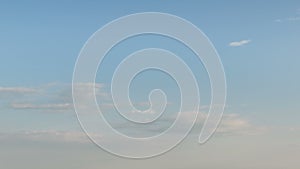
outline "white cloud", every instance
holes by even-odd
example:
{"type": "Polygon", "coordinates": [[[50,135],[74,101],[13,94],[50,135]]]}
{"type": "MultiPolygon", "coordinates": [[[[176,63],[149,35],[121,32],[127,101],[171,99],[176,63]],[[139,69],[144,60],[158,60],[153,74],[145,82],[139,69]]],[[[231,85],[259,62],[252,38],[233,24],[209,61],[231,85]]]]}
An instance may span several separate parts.
{"type": "MultiPolygon", "coordinates": [[[[7,104],[9,107],[7,108],[17,109],[22,110],[20,109],[33,110],[38,110],[61,111],[70,110],[73,108],[72,89],[72,85],[63,83],[52,83],[41,86],[33,88],[19,87],[0,87],[1,98],[5,103],[5,108],[7,104]],[[25,97],[25,94],[33,94],[29,97],[25,97]],[[19,97],[22,96],[24,95],[24,97],[19,97]]],[[[74,85],[77,90],[79,90],[78,95],[79,92],[80,97],[94,97],[94,91],[89,89],[95,89],[97,99],[106,100],[108,97],[108,93],[103,89],[105,84],[99,83],[79,83],[74,85]],[[89,92],[87,92],[87,88],[89,92]]]]}
{"type": "MultiPolygon", "coordinates": [[[[78,83],[73,85],[73,90],[77,92],[76,93],[77,95],[81,95],[85,97],[93,97],[94,95],[94,90],[97,97],[101,97],[103,99],[108,99],[109,95],[108,92],[104,91],[105,85],[102,83],[78,83]]],[[[70,97],[72,97],[71,94],[73,93],[69,93],[70,95],[70,97]]],[[[70,88],[71,90],[71,86],[70,84],[70,88]]]]}
{"type": "MultiPolygon", "coordinates": [[[[252,124],[249,120],[237,114],[231,113],[233,114],[223,114],[223,116],[219,126],[218,127],[216,131],[216,134],[227,135],[253,135],[263,133],[265,132],[266,128],[261,126],[256,126],[252,124]]],[[[201,113],[201,112],[198,114],[198,118],[196,122],[196,125],[202,127],[204,121],[205,121],[207,117],[207,113],[201,113]]],[[[189,117],[191,117],[189,113],[185,113],[186,115],[186,122],[190,122],[189,123],[193,121],[194,120],[189,117]]]]}
{"type": "Polygon", "coordinates": [[[300,16],[296,16],[298,17],[290,17],[286,19],[289,21],[300,21],[300,16]]]}
{"type": "Polygon", "coordinates": [[[66,103],[52,104],[31,104],[17,103],[13,103],[12,105],[11,103],[11,108],[18,109],[57,109],[55,110],[60,109],[70,109],[74,106],[70,103],[66,103]]]}
{"type": "Polygon", "coordinates": [[[285,18],[278,19],[274,20],[274,21],[279,23],[287,21],[290,22],[300,21],[300,9],[297,9],[296,14],[293,16],[292,16],[285,18]]]}
{"type": "Polygon", "coordinates": [[[38,90],[33,88],[19,87],[0,87],[0,93],[14,93],[18,94],[31,93],[37,93],[38,91],[38,90]]]}
{"type": "MultiPolygon", "coordinates": [[[[251,121],[245,118],[238,114],[224,114],[220,123],[216,131],[216,134],[221,136],[228,135],[256,135],[264,133],[267,131],[267,128],[265,127],[252,124],[251,121]]],[[[160,119],[154,124],[149,125],[148,127],[146,126],[142,126],[143,128],[142,132],[150,132],[150,136],[154,131],[157,134],[162,132],[166,130],[174,121],[176,117],[166,117],[161,119],[160,119]]],[[[207,113],[205,113],[199,112],[197,120],[195,123],[195,128],[193,132],[193,134],[194,134],[198,135],[207,117],[207,113]]],[[[134,125],[130,123],[119,123],[114,125],[112,125],[118,129],[116,130],[129,130],[136,133],[135,129],[139,126],[135,125],[134,125]]],[[[183,121],[181,121],[181,124],[184,125],[193,123],[194,119],[193,113],[191,112],[182,112],[183,114],[183,121]]]]}
{"type": "Polygon", "coordinates": [[[300,21],[300,16],[293,16],[295,17],[290,17],[282,19],[277,19],[273,21],[279,23],[288,22],[293,22],[300,21]]]}
{"type": "Polygon", "coordinates": [[[237,114],[225,114],[223,117],[223,118],[218,129],[217,128],[217,133],[219,133],[223,135],[233,134],[244,135],[254,135],[264,133],[266,130],[266,128],[261,126],[256,126],[252,124],[251,123],[250,121],[244,118],[237,114]]]}
{"type": "Polygon", "coordinates": [[[242,41],[237,41],[231,42],[230,41],[229,46],[234,47],[242,46],[247,44],[251,42],[251,40],[240,40],[242,41]]]}
{"type": "MultiPolygon", "coordinates": [[[[4,140],[11,141],[9,140],[20,141],[35,141],[50,142],[54,142],[83,143],[90,143],[90,141],[87,136],[83,131],[66,131],[46,130],[30,130],[28,131],[18,131],[7,133],[0,133],[0,140],[4,140]]],[[[99,134],[90,134],[94,137],[99,137],[100,139],[101,135],[99,134]]]]}
{"type": "MultiPolygon", "coordinates": [[[[72,131],[50,130],[31,130],[27,131],[17,131],[2,133],[0,131],[0,141],[12,141],[10,140],[19,141],[29,141],[52,142],[56,142],[79,143],[90,143],[90,141],[86,135],[83,131],[72,131]]],[[[249,122],[251,121],[244,118],[237,114],[225,114],[216,132],[216,134],[220,136],[235,135],[255,135],[263,133],[267,130],[263,127],[255,126],[249,122]]],[[[138,128],[138,131],[144,133],[136,133],[136,126],[132,126],[131,123],[118,123],[119,126],[115,126],[117,130],[121,130],[125,131],[126,128],[132,130],[136,134],[140,136],[142,135],[151,136],[155,133],[160,133],[169,127],[173,120],[169,119],[160,121],[157,125],[153,125],[144,129],[138,128]]],[[[200,113],[196,125],[201,126],[206,118],[206,114],[200,113]]],[[[187,124],[193,121],[191,118],[190,113],[185,112],[185,118],[187,124]]],[[[101,138],[101,134],[97,133],[88,133],[94,138],[101,138]]],[[[198,135],[200,131],[199,128],[196,128],[194,134],[198,135]]]]}
{"type": "MultiPolygon", "coordinates": [[[[26,101],[27,97],[23,100],[18,100],[18,96],[14,98],[17,99],[9,103],[10,108],[22,110],[41,110],[52,113],[59,112],[69,112],[73,107],[72,101],[71,86],[70,84],[64,85],[56,84],[51,86],[36,88],[16,88],[10,87],[4,88],[0,88],[0,91],[4,92],[13,92],[30,93],[32,92],[43,91],[38,93],[38,96],[32,97],[26,101]]],[[[222,134],[227,133],[254,133],[260,129],[251,124],[247,119],[243,118],[237,114],[225,114],[219,128],[217,132],[222,134]]],[[[83,84],[76,84],[76,88],[81,92],[78,92],[81,97],[90,97],[92,93],[86,92],[87,88],[95,87],[98,95],[105,96],[109,94],[103,89],[105,85],[101,84],[81,83],[83,84]]],[[[153,130],[157,131],[165,129],[170,124],[174,121],[174,117],[165,117],[161,121],[152,126],[153,130]]],[[[191,112],[184,112],[185,123],[189,123],[193,121],[191,112]]],[[[197,124],[203,124],[207,114],[203,113],[199,113],[197,124]]],[[[100,102],[100,106],[104,106],[107,108],[113,107],[111,102],[100,102]]],[[[139,102],[141,103],[136,103],[137,105],[149,107],[149,103],[147,102],[139,102]]],[[[202,106],[200,111],[204,112],[209,106],[202,106]]],[[[122,124],[117,122],[116,125],[123,126],[122,128],[126,128],[127,124],[122,124]]],[[[143,112],[139,112],[140,113],[151,114],[156,112],[143,112]]],[[[244,44],[248,42],[237,42],[244,44]]],[[[88,107],[88,104],[83,105],[88,107]]]]}

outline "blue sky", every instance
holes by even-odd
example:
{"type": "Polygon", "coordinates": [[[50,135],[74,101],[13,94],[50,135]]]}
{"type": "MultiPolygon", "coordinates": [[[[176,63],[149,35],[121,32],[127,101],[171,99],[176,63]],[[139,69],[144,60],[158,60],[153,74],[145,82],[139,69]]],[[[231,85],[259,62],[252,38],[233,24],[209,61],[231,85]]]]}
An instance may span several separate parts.
{"type": "MultiPolygon", "coordinates": [[[[299,80],[300,64],[300,1],[251,1],[247,2],[237,1],[216,2],[208,1],[142,1],[111,1],[104,3],[94,1],[90,2],[76,1],[51,1],[47,2],[33,1],[22,2],[4,1],[0,2],[0,43],[1,47],[0,54],[0,124],[0,148],[11,147],[0,153],[0,157],[6,158],[5,168],[14,169],[20,167],[10,161],[15,157],[20,160],[22,152],[32,151],[31,155],[33,159],[27,158],[28,162],[23,162],[25,168],[36,168],[34,160],[38,153],[51,151],[46,147],[56,147],[65,145],[70,142],[83,149],[83,153],[88,156],[99,156],[99,161],[95,160],[91,162],[88,158],[81,159],[80,164],[76,165],[67,164],[60,162],[53,167],[64,168],[96,168],[100,165],[106,168],[113,168],[118,165],[109,162],[113,159],[132,167],[134,162],[119,159],[96,150],[88,141],[81,141],[87,139],[80,134],[81,130],[72,107],[71,90],[72,74],[77,57],[86,40],[97,30],[109,22],[122,16],[138,12],[161,12],[173,14],[188,20],[201,29],[213,43],[219,54],[224,67],[227,79],[227,103],[224,119],[220,129],[220,134],[213,138],[204,148],[210,155],[219,154],[220,164],[229,168],[244,166],[239,163],[235,165],[221,160],[223,152],[213,149],[214,145],[225,151],[230,151],[225,147],[232,147],[236,144],[242,147],[241,152],[233,151],[227,158],[234,161],[241,153],[240,160],[246,162],[245,169],[253,163],[253,168],[259,168],[260,158],[256,162],[253,156],[262,154],[262,149],[268,151],[263,155],[268,156],[267,152],[273,150],[277,154],[275,159],[281,159],[283,168],[298,169],[300,165],[293,157],[300,155],[299,142],[300,127],[299,122],[300,78],[299,80]],[[251,148],[251,143],[259,139],[263,140],[257,143],[261,148],[251,148]],[[246,133],[257,133],[253,136],[243,135],[246,133]],[[279,137],[279,133],[284,135],[284,139],[279,137]],[[251,155],[243,155],[249,150],[251,155]],[[42,145],[34,146],[35,141],[42,145]],[[16,140],[10,143],[6,140],[16,140]],[[291,154],[287,158],[284,154],[291,154]],[[74,139],[82,140],[73,142],[74,139]],[[283,165],[288,163],[292,165],[283,165]]],[[[97,77],[97,82],[104,85],[99,87],[99,93],[106,94],[108,90],[109,78],[116,65],[122,58],[121,54],[128,54],[135,50],[149,46],[162,47],[180,53],[186,50],[177,43],[162,37],[149,36],[129,39],[125,45],[120,44],[108,57],[106,66],[100,68],[97,77]],[[120,57],[112,57],[120,54],[120,57]]],[[[168,87],[173,80],[151,71],[147,76],[148,80],[142,77],[137,78],[134,86],[138,92],[135,99],[137,103],[146,101],[146,93],[152,85],[159,85],[151,82],[158,78],[164,88],[172,95],[171,100],[176,96],[176,86],[168,87]]],[[[163,166],[173,168],[177,166],[184,168],[199,168],[200,164],[191,156],[191,164],[165,164],[163,160],[170,160],[184,157],[188,152],[182,146],[187,145],[191,150],[194,145],[188,141],[174,152],[167,156],[144,162],[150,166],[156,167],[155,160],[163,166]]],[[[203,86],[200,90],[204,96],[203,101],[203,107],[209,103],[208,80],[202,65],[194,60],[189,58],[192,54],[182,57],[197,75],[198,81],[203,86]]],[[[66,161],[70,162],[80,157],[72,157],[70,154],[79,152],[68,147],[64,148],[70,152],[63,155],[58,155],[57,160],[67,155],[66,161]]],[[[279,165],[274,165],[268,158],[263,167],[272,169],[279,165]]],[[[206,163],[202,164],[207,168],[219,168],[217,164],[206,163]]],[[[38,157],[44,161],[57,153],[53,151],[47,157],[38,157]]],[[[193,155],[205,156],[198,147],[200,154],[193,155]]],[[[103,97],[105,103],[110,101],[103,97]]],[[[113,111],[109,107],[106,111],[113,111]]],[[[143,166],[143,161],[138,163],[143,166]]]]}

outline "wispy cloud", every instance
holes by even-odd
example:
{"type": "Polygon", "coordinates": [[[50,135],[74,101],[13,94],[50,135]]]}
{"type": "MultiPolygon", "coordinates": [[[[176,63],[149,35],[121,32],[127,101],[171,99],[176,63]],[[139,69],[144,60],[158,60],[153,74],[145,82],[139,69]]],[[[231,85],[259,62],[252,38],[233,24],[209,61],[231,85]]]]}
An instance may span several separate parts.
{"type": "MultiPolygon", "coordinates": [[[[219,126],[216,131],[217,135],[225,136],[230,135],[256,135],[264,133],[267,131],[267,128],[263,126],[259,126],[255,125],[249,120],[237,114],[231,113],[233,114],[224,114],[219,126]]],[[[130,133],[133,132],[136,134],[140,134],[137,132],[141,132],[140,135],[149,134],[147,135],[152,135],[153,133],[158,134],[164,131],[175,121],[176,117],[171,118],[165,117],[152,124],[145,126],[144,125],[140,126],[135,124],[129,123],[115,123],[113,126],[118,130],[130,133]]],[[[200,131],[207,117],[207,113],[203,113],[199,112],[197,120],[195,123],[195,130],[194,134],[199,134],[200,131]]],[[[182,112],[184,116],[183,117],[183,121],[181,121],[181,125],[185,125],[193,123],[194,119],[193,113],[189,112],[182,112]]]]}
{"type": "Polygon", "coordinates": [[[276,19],[273,21],[280,23],[287,21],[292,22],[300,21],[300,16],[293,16],[295,17],[290,17],[282,19],[276,19]]]}
{"type": "Polygon", "coordinates": [[[276,22],[281,23],[286,21],[291,22],[300,21],[300,8],[298,9],[297,10],[294,16],[292,16],[284,18],[280,18],[273,20],[276,22]]]}
{"type": "Polygon", "coordinates": [[[73,107],[71,103],[66,103],[50,104],[35,104],[13,103],[12,105],[11,103],[11,108],[16,109],[53,109],[57,110],[60,109],[71,109],[73,107]]]}
{"type": "MultiPolygon", "coordinates": [[[[5,132],[0,133],[0,141],[2,140],[3,141],[7,140],[8,141],[12,140],[17,141],[32,141],[53,142],[57,142],[78,143],[90,143],[90,141],[86,135],[83,131],[67,131],[47,130],[28,130],[26,131],[16,131],[8,133],[3,133],[5,132]]],[[[100,134],[96,134],[90,133],[94,137],[99,137],[100,139],[101,135],[100,134]]]]}
{"type": "MultiPolygon", "coordinates": [[[[236,113],[231,113],[229,114],[223,114],[223,116],[219,126],[216,131],[216,134],[221,135],[254,135],[266,132],[266,128],[262,126],[257,126],[253,124],[250,120],[236,113]]],[[[207,117],[207,113],[198,113],[198,118],[196,122],[196,125],[201,127],[206,119],[207,117]]],[[[194,119],[190,119],[190,117],[188,113],[186,115],[186,122],[190,122],[194,119]]]]}
{"type": "Polygon", "coordinates": [[[237,47],[245,45],[251,42],[251,40],[242,40],[240,41],[234,41],[229,43],[229,46],[233,47],[237,47]]]}
{"type": "MultiPolygon", "coordinates": [[[[37,87],[33,88],[19,87],[0,87],[0,91],[1,97],[5,103],[4,107],[12,109],[25,110],[50,110],[46,112],[57,111],[61,111],[70,110],[73,108],[72,91],[72,85],[63,83],[53,83],[37,87]],[[26,96],[30,93],[30,97],[26,96]]],[[[86,89],[95,89],[96,96],[100,99],[107,98],[108,93],[103,90],[105,84],[97,83],[94,84],[90,83],[81,83],[79,84],[75,84],[76,89],[79,90],[80,97],[93,97],[95,92],[86,92],[86,89]]]]}
{"type": "MultiPolygon", "coordinates": [[[[24,100],[19,100],[15,97],[18,100],[14,100],[8,104],[11,109],[24,110],[41,110],[44,112],[54,113],[61,112],[70,112],[73,108],[71,88],[71,84],[55,84],[50,86],[35,88],[16,88],[10,87],[4,88],[0,88],[0,91],[5,92],[9,92],[32,93],[38,92],[38,96],[32,97],[27,101],[27,96],[24,100]]],[[[254,133],[258,128],[253,125],[246,119],[242,117],[237,114],[225,114],[221,123],[220,127],[217,132],[222,134],[235,133],[254,133]]],[[[121,130],[133,130],[136,128],[140,127],[142,132],[148,132],[149,134],[153,134],[153,132],[159,132],[163,131],[169,127],[174,121],[176,117],[176,114],[170,114],[170,116],[165,116],[157,123],[155,123],[148,128],[146,126],[141,128],[140,126],[135,125],[131,125],[122,121],[115,121],[113,126],[121,130]]],[[[81,92],[78,92],[81,97],[89,97],[94,94],[86,91],[86,89],[95,88],[98,96],[103,96],[105,97],[109,95],[107,91],[104,90],[104,84],[76,84],[76,89],[81,92]]],[[[194,113],[188,112],[184,112],[184,123],[189,124],[193,121],[194,113]]],[[[200,113],[198,117],[198,121],[196,122],[200,127],[206,118],[207,113],[200,113]]],[[[103,105],[110,110],[114,109],[111,100],[106,102],[101,102],[100,106],[103,105]]],[[[149,107],[149,102],[138,102],[134,104],[144,107],[149,107]]],[[[204,110],[209,108],[207,106],[201,106],[201,112],[205,112],[204,110]]],[[[150,116],[153,112],[146,112],[133,112],[136,113],[143,113],[150,116]]],[[[249,42],[237,42],[235,43],[244,44],[249,42]]],[[[89,106],[87,104],[83,106],[89,106]]],[[[112,112],[111,110],[106,112],[112,112]]]]}
{"type": "Polygon", "coordinates": [[[266,128],[262,126],[256,126],[251,123],[248,119],[242,117],[238,114],[227,114],[225,115],[224,115],[219,127],[217,130],[217,133],[224,135],[233,135],[231,134],[238,135],[255,135],[263,133],[266,131],[266,128]]]}
{"type": "Polygon", "coordinates": [[[32,93],[36,93],[40,90],[38,90],[34,88],[18,87],[1,87],[0,85],[0,93],[10,93],[17,94],[32,93]]]}
{"type": "Polygon", "coordinates": [[[300,16],[295,16],[297,17],[290,17],[286,19],[289,21],[300,21],[300,16]]]}

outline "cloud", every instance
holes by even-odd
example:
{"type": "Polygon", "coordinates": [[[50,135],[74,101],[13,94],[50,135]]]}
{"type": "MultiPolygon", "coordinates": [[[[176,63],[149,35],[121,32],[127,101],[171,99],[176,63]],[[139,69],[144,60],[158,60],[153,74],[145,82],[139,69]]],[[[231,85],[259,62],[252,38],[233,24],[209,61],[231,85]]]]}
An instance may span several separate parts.
{"type": "Polygon", "coordinates": [[[238,114],[225,114],[217,130],[217,133],[224,135],[255,135],[263,133],[266,131],[266,128],[262,126],[256,126],[252,124],[251,123],[248,119],[243,118],[238,114]]]}
{"type": "MultiPolygon", "coordinates": [[[[5,132],[0,133],[0,141],[13,141],[11,140],[18,141],[31,141],[52,142],[57,142],[78,143],[90,143],[90,141],[87,136],[83,131],[67,131],[47,130],[30,130],[26,131],[16,131],[8,133],[3,133],[5,132]]],[[[101,138],[101,134],[92,134],[94,133],[90,134],[94,137],[98,137],[101,138]]]]}
{"type": "MultiPolygon", "coordinates": [[[[233,113],[231,114],[224,114],[220,123],[216,131],[216,135],[222,136],[233,135],[256,135],[261,134],[266,132],[267,128],[263,126],[260,126],[252,124],[251,121],[245,118],[238,114],[233,113]]],[[[133,133],[139,136],[144,135],[151,136],[154,134],[158,134],[164,131],[170,127],[175,120],[176,116],[174,117],[166,117],[159,119],[154,123],[149,124],[145,125],[139,125],[128,122],[120,122],[112,124],[114,128],[121,131],[125,133],[133,133]]],[[[194,129],[192,133],[198,135],[207,117],[207,113],[199,112],[197,120],[196,120],[194,129]]],[[[181,121],[181,125],[185,125],[193,123],[194,117],[192,112],[183,112],[183,121],[181,121]]]]}
{"type": "MultiPolygon", "coordinates": [[[[25,131],[0,132],[0,141],[9,141],[7,142],[16,141],[35,141],[42,142],[75,143],[90,143],[90,141],[86,135],[83,131],[73,131],[51,130],[28,130],[25,131]]],[[[217,136],[245,135],[255,135],[264,133],[267,129],[262,127],[252,125],[249,120],[246,119],[237,114],[225,114],[216,132],[217,136]]],[[[143,137],[147,137],[155,135],[164,131],[173,123],[174,119],[161,119],[158,123],[147,127],[143,125],[138,128],[131,123],[118,123],[114,128],[125,134],[127,133],[132,136],[143,137]]],[[[200,113],[201,114],[196,122],[196,126],[202,126],[204,121],[206,117],[206,114],[200,113]]],[[[193,122],[189,113],[185,112],[185,122],[188,123],[193,122]]],[[[103,135],[99,133],[88,133],[91,137],[100,139],[103,135]]],[[[193,134],[198,135],[201,129],[197,127],[194,130],[193,134]]]]}
{"type": "MultiPolygon", "coordinates": [[[[252,124],[250,120],[247,119],[236,113],[231,113],[229,114],[223,114],[222,120],[221,121],[216,131],[216,134],[221,135],[253,135],[260,134],[265,132],[266,128],[262,126],[256,126],[252,124]]],[[[201,113],[201,111],[198,115],[198,118],[196,122],[195,126],[202,127],[206,119],[208,114],[206,113],[201,113]]],[[[186,113],[185,118],[186,122],[191,123],[193,120],[190,115],[190,113],[186,113]]],[[[201,129],[197,129],[196,133],[198,134],[197,132],[201,129]]]]}
{"type": "Polygon", "coordinates": [[[242,46],[247,44],[251,42],[251,40],[240,40],[242,41],[237,41],[231,42],[230,41],[229,46],[234,47],[242,46]]]}
{"type": "MultiPolygon", "coordinates": [[[[49,113],[66,112],[70,112],[70,110],[73,110],[72,95],[71,84],[52,84],[36,88],[26,88],[20,87],[16,88],[12,87],[0,88],[0,91],[5,92],[32,93],[39,92],[33,96],[35,97],[23,97],[23,99],[16,97],[8,104],[10,108],[20,110],[38,110],[49,113]]],[[[251,124],[250,121],[244,118],[237,114],[225,114],[219,128],[217,132],[222,134],[245,133],[254,133],[258,132],[259,128],[251,124]]],[[[136,125],[132,125],[119,120],[118,119],[113,121],[115,127],[121,130],[127,130],[127,129],[131,131],[138,127],[140,127],[141,133],[148,131],[151,135],[154,132],[158,132],[163,131],[169,127],[174,122],[176,115],[175,113],[168,114],[160,119],[161,121],[156,122],[149,126],[145,126],[141,127],[136,125]]],[[[76,88],[79,92],[77,93],[81,98],[90,97],[94,94],[89,92],[91,88],[95,88],[98,96],[101,96],[110,98],[109,94],[104,87],[106,85],[99,83],[94,84],[92,83],[82,83],[78,84],[75,84],[76,88]]],[[[209,106],[202,106],[196,124],[202,126],[207,114],[203,113],[209,106]]],[[[194,121],[192,117],[194,113],[190,112],[184,112],[184,122],[182,123],[188,124],[194,121]]],[[[107,100],[104,102],[100,102],[99,105],[112,110],[114,108],[112,104],[112,100],[107,100]]],[[[133,104],[135,104],[144,107],[148,107],[150,103],[146,102],[137,102],[133,104]]],[[[149,114],[149,117],[153,112],[149,112],[137,112],[140,113],[145,113],[145,115],[149,114]]],[[[82,105],[87,107],[87,112],[89,112],[89,104],[82,105]]],[[[111,113],[113,111],[105,111],[111,113]]],[[[244,42],[238,42],[241,43],[246,43],[244,42]]]]}
{"type": "MultiPolygon", "coordinates": [[[[72,89],[72,84],[58,83],[52,83],[41,86],[33,88],[19,87],[0,87],[1,98],[3,102],[7,108],[22,110],[22,109],[27,110],[49,110],[48,112],[71,110],[73,108],[72,89]],[[24,94],[31,94],[29,98],[24,94]],[[22,94],[23,97],[20,97],[20,94],[22,94]]],[[[77,83],[79,84],[74,84],[75,88],[80,91],[76,93],[79,93],[80,97],[93,97],[95,92],[92,92],[91,88],[94,89],[97,97],[97,99],[101,99],[101,101],[107,99],[108,93],[103,89],[105,84],[99,83],[77,83]],[[91,92],[87,92],[87,89],[89,89],[91,92]]]]}
{"type": "Polygon", "coordinates": [[[0,85],[0,93],[9,93],[20,94],[33,93],[37,93],[39,90],[33,88],[19,87],[1,87],[0,85]]]}
{"type": "Polygon", "coordinates": [[[73,105],[70,103],[66,103],[50,104],[31,104],[17,103],[13,103],[12,105],[11,103],[11,108],[16,109],[53,109],[57,110],[58,109],[69,109],[73,108],[73,105]]]}
{"type": "Polygon", "coordinates": [[[298,17],[290,17],[286,19],[289,21],[300,21],[300,16],[296,16],[298,17]]]}
{"type": "MultiPolygon", "coordinates": [[[[82,92],[82,94],[87,95],[94,95],[94,90],[96,95],[97,96],[107,96],[108,94],[108,93],[103,91],[103,90],[105,86],[103,83],[78,83],[73,85],[74,88],[72,88],[78,92],[82,92]]],[[[71,88],[71,85],[70,86],[71,88]]]]}
{"type": "Polygon", "coordinates": [[[300,21],[300,16],[296,16],[294,17],[290,17],[282,19],[276,19],[273,21],[279,23],[288,22],[293,22],[300,21]]]}
{"type": "Polygon", "coordinates": [[[279,23],[287,21],[288,22],[293,22],[300,21],[300,7],[298,10],[297,8],[296,14],[293,16],[288,17],[284,18],[275,19],[274,21],[279,23]]]}

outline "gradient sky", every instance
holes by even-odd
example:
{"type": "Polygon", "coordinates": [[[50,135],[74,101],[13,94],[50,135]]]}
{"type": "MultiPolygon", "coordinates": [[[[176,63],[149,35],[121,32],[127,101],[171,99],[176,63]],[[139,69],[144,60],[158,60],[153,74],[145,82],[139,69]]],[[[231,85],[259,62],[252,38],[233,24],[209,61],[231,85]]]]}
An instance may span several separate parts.
{"type": "MultiPolygon", "coordinates": [[[[166,1],[142,1],[111,1],[104,3],[94,1],[90,2],[76,1],[51,1],[47,2],[33,1],[22,2],[0,1],[0,59],[0,168],[10,169],[61,168],[95,169],[100,168],[162,168],[189,169],[200,168],[215,169],[219,168],[232,169],[244,168],[261,169],[298,169],[300,152],[300,86],[299,74],[300,70],[300,1],[251,1],[247,2],[235,1],[218,2],[208,1],[166,1]],[[78,123],[72,106],[71,85],[74,66],[79,52],[86,41],[94,32],[109,22],[122,16],[139,12],[153,12],[153,11],[173,14],[188,20],[201,29],[209,38],[217,50],[224,66],[228,85],[227,103],[224,118],[216,135],[206,144],[202,146],[197,145],[197,139],[193,134],[180,146],[166,155],[143,161],[121,159],[108,154],[92,144],[82,132],[78,123]]],[[[124,55],[145,47],[159,47],[179,53],[186,53],[182,57],[196,74],[198,82],[202,84],[201,92],[204,96],[202,105],[204,113],[209,100],[208,80],[201,63],[194,61],[181,45],[164,37],[147,36],[130,39],[113,50],[107,57],[105,66],[99,69],[98,79],[100,96],[107,96],[111,74],[115,67],[124,55]]],[[[132,87],[137,93],[133,98],[142,107],[147,98],[148,89],[161,83],[163,88],[171,95],[171,103],[176,106],[176,88],[171,79],[156,72],[147,72],[144,77],[138,77],[132,87]]],[[[109,104],[110,100],[103,97],[102,103],[109,104]]],[[[110,107],[105,111],[113,111],[110,107]]],[[[196,126],[195,133],[199,133],[196,126]]]]}

